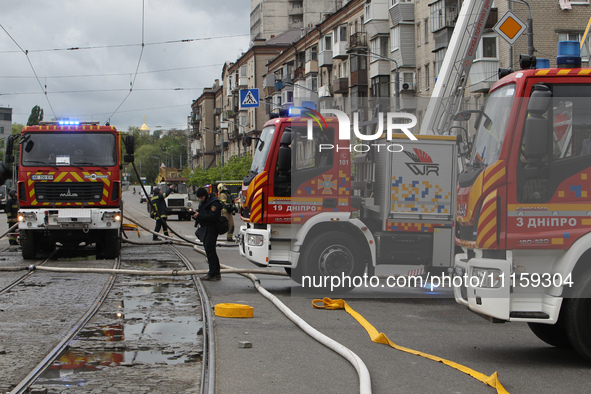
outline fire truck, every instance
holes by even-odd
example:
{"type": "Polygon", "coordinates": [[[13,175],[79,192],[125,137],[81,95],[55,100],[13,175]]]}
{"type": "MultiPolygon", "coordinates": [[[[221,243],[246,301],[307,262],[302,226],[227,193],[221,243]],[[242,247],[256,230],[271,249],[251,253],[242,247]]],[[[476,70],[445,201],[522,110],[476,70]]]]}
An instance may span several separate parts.
{"type": "Polygon", "coordinates": [[[591,185],[591,68],[580,68],[579,42],[559,42],[558,68],[533,68],[535,63],[526,64],[524,69],[505,76],[492,87],[486,105],[478,114],[476,125],[478,131],[471,158],[466,170],[459,177],[456,237],[464,252],[455,256],[456,301],[493,322],[527,322],[534,334],[549,344],[561,347],[572,347],[587,359],[591,359],[591,185]]]}
{"type": "Polygon", "coordinates": [[[311,126],[312,117],[281,116],[266,123],[257,146],[250,175],[243,183],[248,184],[241,215],[246,224],[240,229],[240,254],[258,266],[283,266],[297,282],[302,276],[324,278],[336,276],[359,277],[379,264],[422,265],[433,271],[446,269],[453,262],[453,225],[455,214],[456,138],[448,136],[419,136],[413,140],[402,134],[391,133],[370,143],[353,144],[342,136],[343,128],[337,117],[326,117],[323,124],[311,126]]]}
{"type": "MultiPolygon", "coordinates": [[[[39,125],[24,127],[20,135],[20,141],[17,189],[20,209],[18,219],[23,259],[34,259],[39,251],[48,251],[53,249],[56,243],[68,247],[75,247],[96,244],[97,256],[103,258],[114,258],[120,255],[122,216],[121,182],[122,136],[114,127],[74,121],[43,122],[39,125]]],[[[133,137],[129,136],[125,140],[127,152],[125,161],[133,161],[133,137]]],[[[7,145],[7,162],[13,162],[12,150],[14,142],[11,137],[7,145]]]]}
{"type": "MultiPolygon", "coordinates": [[[[411,132],[395,136],[391,127],[397,119],[389,113],[376,115],[373,122],[378,124],[373,131],[364,130],[373,137],[356,132],[357,145],[350,136],[360,122],[347,120],[345,113],[324,119],[325,112],[311,114],[312,118],[284,116],[267,122],[257,143],[251,171],[245,179],[242,194],[242,218],[247,224],[240,229],[241,254],[259,266],[283,266],[298,281],[302,276],[325,277],[363,275],[367,266],[367,274],[372,275],[377,265],[385,264],[422,266],[431,273],[441,273],[452,267],[454,251],[455,187],[458,168],[458,143],[457,137],[440,135],[451,131],[453,118],[461,102],[469,71],[492,4],[492,0],[465,0],[462,5],[420,133],[416,140],[409,139],[411,132]]],[[[420,268],[410,272],[423,272],[420,268]]]]}

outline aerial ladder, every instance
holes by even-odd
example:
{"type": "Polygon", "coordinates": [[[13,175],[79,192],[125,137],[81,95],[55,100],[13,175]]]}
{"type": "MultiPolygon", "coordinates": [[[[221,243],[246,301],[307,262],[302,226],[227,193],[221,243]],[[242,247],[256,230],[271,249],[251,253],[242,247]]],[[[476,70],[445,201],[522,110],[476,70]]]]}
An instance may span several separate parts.
{"type": "Polygon", "coordinates": [[[471,67],[494,0],[464,0],[444,59],[420,129],[420,134],[431,134],[438,135],[449,130],[453,121],[453,117],[459,109],[471,67]]]}

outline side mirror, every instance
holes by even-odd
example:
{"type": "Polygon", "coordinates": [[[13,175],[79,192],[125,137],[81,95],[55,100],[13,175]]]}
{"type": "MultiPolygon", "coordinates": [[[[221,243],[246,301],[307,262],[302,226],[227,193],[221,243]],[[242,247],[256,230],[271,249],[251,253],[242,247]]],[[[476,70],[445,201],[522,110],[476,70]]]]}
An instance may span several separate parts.
{"type": "Polygon", "coordinates": [[[242,140],[242,145],[245,147],[250,147],[252,143],[252,137],[248,136],[244,136],[242,140]]]}
{"type": "Polygon", "coordinates": [[[125,137],[124,143],[126,148],[126,152],[128,155],[132,155],[134,154],[135,146],[135,141],[133,136],[131,135],[129,135],[125,137]]]}
{"type": "Polygon", "coordinates": [[[7,139],[6,144],[5,159],[7,163],[13,163],[15,159],[14,154],[13,156],[14,142],[14,138],[10,135],[7,139]]]}
{"type": "Polygon", "coordinates": [[[29,140],[25,145],[25,146],[24,150],[28,153],[30,153],[34,146],[34,142],[29,140]]]}
{"type": "Polygon", "coordinates": [[[0,186],[2,185],[8,180],[12,178],[12,173],[9,168],[5,163],[1,162],[0,163],[0,186]]]}

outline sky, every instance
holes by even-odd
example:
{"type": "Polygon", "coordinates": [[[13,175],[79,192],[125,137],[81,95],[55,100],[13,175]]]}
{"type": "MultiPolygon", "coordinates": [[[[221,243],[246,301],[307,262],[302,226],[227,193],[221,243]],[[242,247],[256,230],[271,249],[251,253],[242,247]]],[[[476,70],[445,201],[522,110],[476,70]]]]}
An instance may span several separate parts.
{"type": "Polygon", "coordinates": [[[186,129],[192,101],[201,95],[204,87],[211,87],[216,79],[221,79],[222,64],[234,61],[249,48],[250,0],[242,0],[0,0],[0,106],[13,108],[13,123],[26,124],[32,108],[37,104],[44,110],[44,120],[67,118],[104,123],[108,122],[124,132],[131,126],[140,127],[144,121],[150,129],[186,129]]]}

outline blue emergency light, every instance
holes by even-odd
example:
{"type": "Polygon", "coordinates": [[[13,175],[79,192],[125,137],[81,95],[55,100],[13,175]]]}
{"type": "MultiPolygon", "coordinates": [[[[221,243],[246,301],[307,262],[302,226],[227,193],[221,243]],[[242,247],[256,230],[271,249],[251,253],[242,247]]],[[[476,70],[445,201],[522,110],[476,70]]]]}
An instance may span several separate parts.
{"type": "Polygon", "coordinates": [[[72,120],[61,120],[57,122],[59,123],[57,124],[62,125],[80,125],[80,121],[72,120]]]}
{"type": "Polygon", "coordinates": [[[580,44],[578,41],[558,41],[558,45],[557,68],[577,68],[581,67],[580,44]]]}

